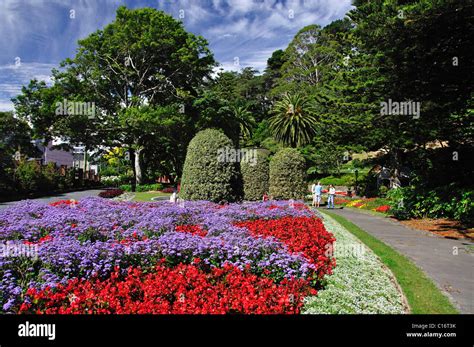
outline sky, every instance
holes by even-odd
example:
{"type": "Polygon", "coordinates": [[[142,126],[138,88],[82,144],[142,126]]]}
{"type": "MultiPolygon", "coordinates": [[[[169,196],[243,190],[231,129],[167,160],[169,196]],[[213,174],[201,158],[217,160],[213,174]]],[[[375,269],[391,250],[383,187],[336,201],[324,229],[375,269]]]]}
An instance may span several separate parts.
{"type": "Polygon", "coordinates": [[[0,0],[0,111],[13,110],[13,105],[10,99],[20,93],[21,87],[34,78],[51,83],[51,68],[57,68],[61,61],[75,54],[77,40],[85,37],[113,21],[117,7],[123,4],[129,8],[152,7],[162,10],[183,22],[186,29],[207,39],[215,58],[224,70],[237,70],[250,66],[260,71],[264,70],[267,60],[275,50],[285,48],[297,32],[306,25],[317,24],[324,26],[335,20],[343,18],[351,8],[351,0],[0,0]]]}

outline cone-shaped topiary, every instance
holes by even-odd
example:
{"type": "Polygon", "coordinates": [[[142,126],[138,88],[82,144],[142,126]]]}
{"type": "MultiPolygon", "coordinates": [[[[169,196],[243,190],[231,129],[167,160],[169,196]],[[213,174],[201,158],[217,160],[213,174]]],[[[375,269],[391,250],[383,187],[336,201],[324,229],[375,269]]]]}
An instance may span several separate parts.
{"type": "Polygon", "coordinates": [[[304,157],[296,149],[290,148],[285,148],[276,153],[270,162],[270,189],[270,195],[275,199],[303,199],[306,194],[307,189],[305,181],[306,176],[305,171],[306,165],[304,157]]]}
{"type": "Polygon", "coordinates": [[[250,201],[261,200],[264,194],[269,192],[269,167],[268,152],[264,150],[251,149],[246,151],[242,161],[241,162],[241,170],[243,181],[244,195],[244,199],[250,201]]]}
{"type": "Polygon", "coordinates": [[[189,143],[188,147],[182,175],[180,196],[184,199],[189,200],[206,200],[216,202],[234,202],[242,199],[242,181],[237,158],[224,154],[235,151],[231,140],[219,130],[211,129],[207,129],[197,133],[195,137],[189,143]]]}

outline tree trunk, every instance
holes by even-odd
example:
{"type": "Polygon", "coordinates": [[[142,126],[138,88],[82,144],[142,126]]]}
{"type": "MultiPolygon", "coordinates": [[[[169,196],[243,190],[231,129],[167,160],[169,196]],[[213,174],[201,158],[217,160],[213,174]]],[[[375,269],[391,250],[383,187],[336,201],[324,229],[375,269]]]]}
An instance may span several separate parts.
{"type": "Polygon", "coordinates": [[[136,150],[135,151],[134,165],[135,169],[134,168],[136,184],[140,185],[141,183],[142,185],[142,170],[141,166],[140,155],[143,149],[141,148],[140,148],[136,150]]]}
{"type": "Polygon", "coordinates": [[[136,191],[136,171],[134,163],[135,163],[135,152],[131,147],[129,150],[130,158],[130,160],[132,168],[133,175],[131,185],[131,191],[134,192],[136,191]]]}

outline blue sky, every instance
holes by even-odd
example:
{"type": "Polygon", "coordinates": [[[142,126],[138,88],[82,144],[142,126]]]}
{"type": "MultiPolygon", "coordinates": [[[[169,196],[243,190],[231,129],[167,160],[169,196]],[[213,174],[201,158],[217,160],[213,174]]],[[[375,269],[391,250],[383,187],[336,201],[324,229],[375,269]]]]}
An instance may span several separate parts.
{"type": "Polygon", "coordinates": [[[10,99],[19,93],[22,85],[27,84],[32,77],[50,82],[50,71],[63,59],[74,56],[77,40],[103,27],[114,19],[116,8],[122,4],[130,8],[151,7],[163,10],[174,17],[183,21],[187,30],[203,36],[207,39],[216,59],[225,70],[234,70],[245,67],[251,66],[261,71],[265,68],[266,61],[274,50],[285,48],[299,29],[310,24],[319,24],[323,26],[334,20],[344,17],[351,7],[351,0],[103,0],[0,0],[0,110],[9,110],[13,108],[10,99]],[[234,61],[237,56],[240,66],[235,66],[234,61]]]}

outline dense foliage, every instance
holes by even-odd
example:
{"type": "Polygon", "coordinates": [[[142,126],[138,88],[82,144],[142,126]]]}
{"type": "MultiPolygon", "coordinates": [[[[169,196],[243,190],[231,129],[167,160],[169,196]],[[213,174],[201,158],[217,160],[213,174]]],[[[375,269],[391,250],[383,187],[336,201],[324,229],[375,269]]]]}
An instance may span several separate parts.
{"type": "Polygon", "coordinates": [[[297,149],[287,148],[279,151],[271,159],[269,172],[270,186],[269,188],[271,196],[275,199],[301,199],[306,195],[307,191],[306,175],[305,170],[306,164],[305,160],[297,149]]]}
{"type": "Polygon", "coordinates": [[[454,183],[446,187],[440,187],[435,189],[423,190],[420,185],[404,187],[389,193],[393,201],[393,207],[391,211],[396,218],[403,219],[428,217],[431,218],[450,218],[459,220],[469,226],[474,225],[474,191],[457,187],[454,183]]]}
{"type": "Polygon", "coordinates": [[[63,69],[54,71],[54,85],[50,87],[34,80],[15,101],[17,113],[32,123],[35,131],[40,136],[67,136],[73,144],[81,143],[90,148],[99,145],[124,147],[129,153],[130,165],[133,169],[133,183],[141,183],[147,171],[143,164],[174,177],[180,176],[187,144],[194,132],[194,123],[191,105],[204,79],[209,77],[215,62],[205,39],[187,32],[182,23],[166,13],[150,8],[130,9],[122,6],[117,9],[116,18],[101,30],[96,31],[78,42],[77,55],[61,63],[63,69]],[[55,103],[64,99],[95,103],[94,115],[57,114],[55,103]]]}
{"type": "Polygon", "coordinates": [[[77,189],[99,187],[100,182],[92,180],[85,180],[79,175],[80,171],[73,168],[62,170],[53,163],[49,163],[45,165],[41,165],[37,161],[33,160],[27,161],[24,158],[14,162],[12,167],[6,168],[8,173],[7,177],[3,182],[5,186],[0,186],[0,199],[5,201],[51,194],[53,192],[62,192],[77,189]]]}
{"type": "Polygon", "coordinates": [[[224,201],[231,202],[242,199],[242,182],[238,163],[235,157],[233,158],[221,157],[221,151],[234,150],[232,141],[220,131],[213,129],[208,129],[200,132],[193,138],[189,144],[186,157],[181,184],[181,197],[188,200],[206,200],[216,202],[220,202],[224,201]]]}
{"type": "Polygon", "coordinates": [[[240,165],[243,183],[244,193],[244,199],[250,201],[261,200],[265,194],[268,194],[269,188],[269,160],[268,155],[265,151],[259,150],[255,150],[255,157],[250,160],[250,158],[244,158],[240,165]]]}

